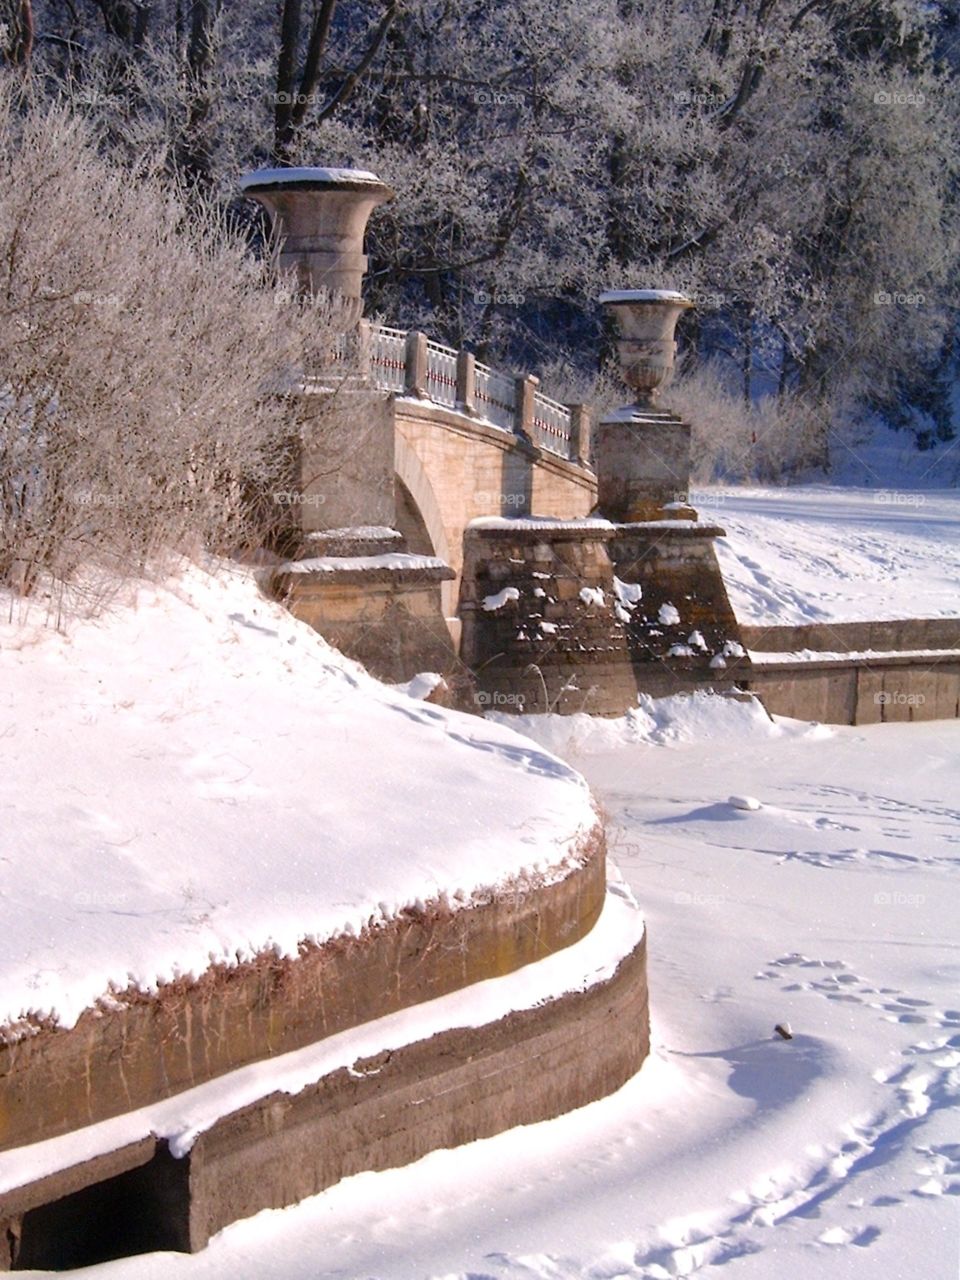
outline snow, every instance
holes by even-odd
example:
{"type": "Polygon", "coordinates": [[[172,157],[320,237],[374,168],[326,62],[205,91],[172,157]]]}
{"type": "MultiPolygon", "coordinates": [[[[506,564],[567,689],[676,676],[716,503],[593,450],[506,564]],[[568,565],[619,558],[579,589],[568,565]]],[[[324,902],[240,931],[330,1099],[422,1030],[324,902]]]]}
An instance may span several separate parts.
{"type": "Polygon", "coordinates": [[[343,571],[416,570],[447,569],[447,563],[439,558],[400,552],[390,552],[375,555],[361,556],[326,556],[287,561],[275,566],[278,573],[318,573],[343,571]]]}
{"type": "Polygon", "coordinates": [[[586,517],[564,520],[543,516],[509,517],[495,516],[475,517],[468,522],[467,529],[509,529],[523,531],[554,531],[558,532],[588,530],[613,530],[619,526],[603,518],[586,517]]]}
{"type": "Polygon", "coordinates": [[[734,1280],[873,1280],[878,1276],[955,1280],[960,1158],[955,1116],[960,1097],[960,1015],[956,923],[960,909],[960,811],[950,802],[960,761],[960,725],[954,722],[827,729],[768,719],[754,704],[701,695],[644,704],[617,723],[539,716],[519,723],[586,773],[608,811],[611,848],[648,917],[653,1048],[643,1071],[615,1095],[556,1120],[430,1156],[396,1172],[357,1175],[301,1205],[231,1225],[196,1257],[161,1254],[110,1263],[89,1273],[110,1280],[231,1280],[266,1274],[278,1280],[468,1280],[650,1280],[722,1273],[734,1280]],[[738,811],[727,802],[731,795],[753,796],[763,808],[738,811]]]}
{"type": "Polygon", "coordinates": [[[691,502],[703,518],[715,518],[728,533],[715,544],[731,603],[740,622],[788,624],[960,616],[960,494],[957,490],[859,489],[809,485],[789,488],[705,488],[691,493],[691,502]],[[890,501],[895,492],[901,501],[890,501]]]}
{"type": "Polygon", "coordinates": [[[621,581],[618,577],[614,576],[614,590],[619,603],[626,609],[631,610],[639,604],[642,598],[642,584],[621,581]]]}
{"type": "Polygon", "coordinates": [[[922,659],[955,659],[960,657],[959,649],[876,650],[847,650],[825,651],[804,649],[793,651],[751,651],[750,658],[755,665],[773,665],[804,662],[841,662],[900,659],[914,661],[922,659]]]}
{"type": "Polygon", "coordinates": [[[397,530],[387,526],[360,525],[335,528],[309,532],[304,535],[304,541],[309,542],[313,540],[348,540],[393,541],[402,539],[402,534],[397,530]]]}
{"type": "Polygon", "coordinates": [[[432,672],[419,673],[406,683],[394,686],[394,687],[406,693],[410,697],[417,700],[425,700],[441,685],[445,683],[442,674],[432,672]]]}
{"type": "Polygon", "coordinates": [[[605,604],[605,597],[603,589],[599,587],[586,587],[580,588],[579,597],[582,603],[589,607],[603,607],[605,604]]]}
{"type": "Polygon", "coordinates": [[[608,304],[636,302],[646,303],[653,302],[681,302],[691,307],[695,305],[690,298],[679,292],[668,290],[646,289],[624,290],[608,291],[600,295],[597,301],[601,304],[608,304]]]}
{"type": "Polygon", "coordinates": [[[617,872],[613,872],[598,924],[585,938],[531,966],[379,1018],[298,1050],[244,1067],[150,1106],[53,1139],[0,1154],[0,1194],[153,1134],[168,1140],[175,1156],[186,1155],[197,1138],[220,1118],[276,1091],[296,1094],[329,1073],[454,1028],[472,1028],[495,1022],[515,1011],[526,1010],[570,992],[580,992],[610,978],[623,958],[639,946],[645,926],[637,903],[617,872]]]}
{"type": "Polygon", "coordinates": [[[520,596],[519,588],[507,587],[496,593],[485,597],[482,606],[485,611],[490,612],[498,611],[507,604],[519,600],[520,596]]]}
{"type": "Polygon", "coordinates": [[[281,183],[285,184],[304,183],[327,183],[331,184],[354,183],[383,185],[380,179],[373,172],[350,169],[314,167],[290,167],[288,168],[264,168],[244,175],[240,178],[239,185],[242,191],[281,183]]]}
{"type": "MultiPolygon", "coordinates": [[[[11,627],[0,632],[0,807],[37,795],[22,841],[41,830],[54,874],[44,879],[18,858],[19,898],[4,867],[0,897],[10,921],[32,911],[35,979],[60,984],[72,978],[74,936],[88,960],[100,917],[136,943],[146,921],[117,915],[114,858],[159,902],[172,898],[164,861],[138,860],[152,820],[187,810],[223,868],[222,806],[247,803],[234,776],[189,769],[193,757],[237,752],[265,791],[241,815],[249,825],[260,808],[281,853],[296,846],[277,821],[308,807],[314,820],[325,812],[304,776],[331,780],[324,804],[347,795],[337,745],[364,756],[369,777],[393,784],[400,837],[429,867],[404,890],[422,898],[442,853],[423,844],[453,810],[476,844],[470,866],[488,868],[532,823],[536,861],[592,812],[576,775],[585,774],[606,813],[610,848],[648,919],[653,1052],[641,1072],[618,1093],[569,1115],[428,1157],[396,1172],[357,1175],[298,1206],[231,1225],[196,1257],[158,1254],[114,1262],[88,1272],[98,1280],[225,1280],[263,1274],[278,1280],[652,1280],[722,1271],[733,1280],[872,1280],[877,1276],[955,1280],[960,1170],[960,963],[955,930],[960,911],[960,722],[828,728],[768,717],[756,700],[704,693],[647,699],[620,718],[489,716],[468,735],[461,719],[380,689],[287,616],[228,583],[229,625],[221,588],[189,583],[125,613],[68,640],[11,627]],[[64,972],[49,980],[41,919],[49,909],[64,972]],[[124,830],[108,830],[110,781],[122,782],[124,830]],[[296,778],[263,771],[264,740],[296,778]],[[147,770],[166,787],[167,806],[148,800],[147,770]],[[94,730],[117,756],[100,744],[89,771],[81,767],[94,730]],[[38,740],[29,775],[16,756],[25,741],[38,740]],[[460,801],[465,787],[484,789],[474,813],[460,801]],[[53,883],[60,897],[32,901],[53,883]]],[[[960,497],[926,489],[922,502],[877,500],[875,493],[806,485],[797,489],[706,490],[691,499],[731,532],[717,547],[741,620],[778,623],[960,615],[960,497]]],[[[212,920],[175,900],[163,925],[189,944],[189,928],[245,936],[243,913],[217,886],[212,920]]],[[[186,1140],[206,1104],[178,1114],[169,1132],[186,1140]]],[[[365,841],[387,824],[359,808],[350,817],[365,841]]],[[[363,919],[348,885],[339,916],[353,927],[363,919]]],[[[258,903],[256,942],[271,911],[271,901],[258,903]]],[[[387,855],[376,874],[396,872],[387,855]]]]}
{"type": "Polygon", "coordinates": [[[661,625],[678,625],[681,621],[679,612],[675,606],[671,603],[665,603],[660,606],[658,614],[658,620],[661,625]]]}
{"type": "Polygon", "coordinates": [[[0,914],[0,1026],[28,1011],[55,1011],[65,1027],[112,988],[155,989],[157,982],[250,958],[269,948],[294,956],[301,939],[320,940],[390,918],[406,905],[446,895],[466,901],[480,887],[525,874],[549,880],[559,874],[571,843],[596,823],[590,795],[579,775],[507,728],[419,702],[380,685],[278,605],[262,598],[249,572],[225,568],[215,577],[191,568],[169,587],[142,585],[134,608],[120,602],[99,621],[78,623],[64,636],[33,621],[0,624],[0,914]],[[494,812],[475,797],[496,795],[494,812]]]}
{"type": "Polygon", "coordinates": [[[735,809],[747,811],[755,811],[762,808],[761,802],[754,797],[743,795],[731,795],[728,799],[728,804],[735,809]]]}

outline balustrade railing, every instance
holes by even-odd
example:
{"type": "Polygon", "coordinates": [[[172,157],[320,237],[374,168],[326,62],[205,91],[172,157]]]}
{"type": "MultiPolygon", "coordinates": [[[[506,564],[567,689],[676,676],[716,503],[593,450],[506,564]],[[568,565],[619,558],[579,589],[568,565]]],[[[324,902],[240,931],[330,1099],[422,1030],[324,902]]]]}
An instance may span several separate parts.
{"type": "Polygon", "coordinates": [[[370,326],[368,344],[370,378],[377,386],[387,390],[401,393],[405,390],[406,348],[406,331],[380,326],[370,326]]]}
{"type": "Polygon", "coordinates": [[[569,456],[572,430],[572,412],[568,407],[536,391],[534,398],[534,411],[531,435],[535,445],[541,448],[565,456],[569,456]]]}
{"type": "Polygon", "coordinates": [[[427,396],[433,402],[456,408],[457,400],[457,351],[432,341],[428,340],[426,344],[427,352],[426,384],[427,396]]]}
{"type": "Polygon", "coordinates": [[[454,409],[528,439],[535,447],[571,461],[586,462],[589,450],[589,411],[586,406],[567,406],[540,393],[535,379],[517,378],[475,361],[472,355],[426,339],[424,335],[363,321],[357,335],[346,335],[333,350],[332,370],[363,375],[376,387],[389,392],[411,395],[454,409]]]}
{"type": "Polygon", "coordinates": [[[515,431],[516,388],[515,379],[490,368],[484,364],[476,363],[474,399],[477,414],[486,420],[507,430],[515,431]]]}

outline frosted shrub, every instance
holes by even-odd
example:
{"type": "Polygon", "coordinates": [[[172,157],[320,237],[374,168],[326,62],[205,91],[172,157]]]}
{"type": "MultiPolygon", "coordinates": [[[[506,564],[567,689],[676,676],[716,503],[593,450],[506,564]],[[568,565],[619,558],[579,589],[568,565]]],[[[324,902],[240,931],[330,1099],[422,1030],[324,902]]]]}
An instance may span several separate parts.
{"type": "Polygon", "coordinates": [[[268,285],[268,268],[254,261],[211,204],[185,200],[158,179],[136,179],[100,157],[83,124],[58,108],[20,111],[11,88],[0,85],[0,580],[25,593],[44,574],[64,583],[80,565],[101,565],[120,575],[139,570],[161,551],[234,548],[258,542],[266,533],[264,525],[280,514],[268,495],[286,484],[293,413],[285,391],[331,336],[331,315],[268,285]]]}

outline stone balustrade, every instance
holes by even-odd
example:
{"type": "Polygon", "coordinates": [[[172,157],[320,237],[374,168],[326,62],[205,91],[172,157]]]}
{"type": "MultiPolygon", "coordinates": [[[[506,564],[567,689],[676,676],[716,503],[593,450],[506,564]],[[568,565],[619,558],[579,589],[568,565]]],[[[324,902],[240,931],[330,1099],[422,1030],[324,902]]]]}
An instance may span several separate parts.
{"type": "Polygon", "coordinates": [[[336,346],[333,368],[341,374],[359,374],[378,389],[439,404],[512,433],[538,449],[588,467],[591,441],[591,409],[585,404],[564,405],[539,391],[539,380],[531,375],[510,375],[479,362],[471,352],[439,344],[418,331],[406,331],[362,320],[358,330],[344,336],[336,346]]]}

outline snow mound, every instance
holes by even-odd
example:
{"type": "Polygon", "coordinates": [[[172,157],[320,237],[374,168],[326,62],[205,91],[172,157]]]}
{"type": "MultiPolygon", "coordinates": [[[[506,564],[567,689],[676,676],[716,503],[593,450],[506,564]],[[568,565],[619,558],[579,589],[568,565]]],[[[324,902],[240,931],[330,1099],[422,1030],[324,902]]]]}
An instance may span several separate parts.
{"type": "Polygon", "coordinates": [[[637,707],[618,718],[601,718],[582,713],[566,717],[556,714],[515,716],[488,711],[487,718],[516,728],[546,749],[565,758],[578,754],[595,755],[634,745],[669,746],[702,741],[762,741],[789,735],[831,735],[827,728],[779,718],[771,721],[758,699],[742,699],[708,691],[698,691],[658,699],[639,694],[637,707]]]}
{"type": "Polygon", "coordinates": [[[437,898],[466,903],[485,888],[526,878],[546,884],[566,874],[576,844],[597,824],[589,790],[580,775],[509,728],[420,702],[378,683],[278,605],[263,599],[250,572],[230,566],[215,576],[192,567],[170,586],[140,588],[136,600],[64,634],[28,624],[0,627],[0,1024],[51,1013],[65,1027],[111,989],[154,990],[159,982],[254,958],[266,949],[296,957],[300,941],[317,942],[393,919],[404,907],[437,898]]]}

